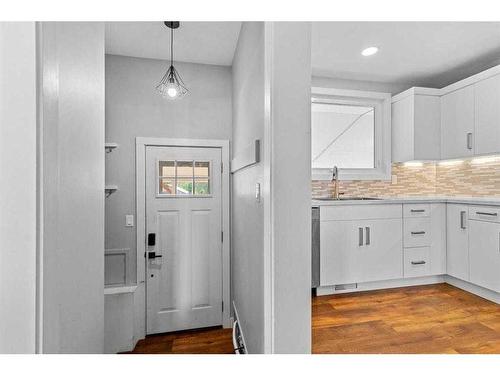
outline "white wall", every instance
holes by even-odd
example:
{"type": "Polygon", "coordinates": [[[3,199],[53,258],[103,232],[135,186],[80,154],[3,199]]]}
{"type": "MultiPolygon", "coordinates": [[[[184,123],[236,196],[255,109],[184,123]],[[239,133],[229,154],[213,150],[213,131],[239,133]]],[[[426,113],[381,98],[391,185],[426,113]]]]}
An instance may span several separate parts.
{"type": "Polygon", "coordinates": [[[36,53],[35,22],[0,22],[0,353],[35,353],[36,242],[36,53]]]}
{"type": "Polygon", "coordinates": [[[42,71],[41,134],[43,140],[41,161],[43,198],[43,245],[42,252],[43,308],[43,353],[103,353],[104,288],[104,27],[103,23],[45,22],[41,24],[41,67],[42,71]]]}
{"type": "Polygon", "coordinates": [[[237,157],[239,152],[258,138],[262,141],[262,162],[233,174],[232,260],[233,298],[243,332],[248,352],[253,353],[309,353],[311,349],[311,266],[310,240],[311,220],[310,193],[311,163],[310,146],[311,38],[310,23],[280,23],[244,22],[242,27],[233,64],[233,156],[237,157]],[[261,183],[262,201],[255,200],[255,183],[261,183]]]}
{"type": "MultiPolygon", "coordinates": [[[[265,349],[265,335],[271,333],[265,331],[264,312],[264,214],[263,201],[259,202],[255,199],[255,183],[264,183],[264,170],[263,163],[258,164],[233,173],[232,188],[232,273],[233,299],[245,338],[247,349],[250,353],[263,353],[265,349]]],[[[233,157],[235,157],[256,139],[263,140],[264,134],[265,99],[264,82],[264,22],[244,22],[242,26],[233,62],[233,157]]]]}
{"type": "Polygon", "coordinates": [[[270,165],[271,177],[273,264],[273,353],[310,353],[311,347],[311,171],[311,24],[307,22],[277,22],[272,24],[271,110],[271,161],[270,165]]]}
{"type": "Polygon", "coordinates": [[[349,80],[336,78],[313,76],[312,79],[312,87],[319,87],[345,89],[367,91],[384,92],[393,94],[393,95],[401,92],[411,87],[411,85],[405,84],[396,84],[379,82],[375,82],[356,80],[349,80]]]}
{"type": "Polygon", "coordinates": [[[154,89],[168,67],[168,62],[161,60],[106,55],[106,141],[119,143],[119,148],[106,155],[106,184],[118,184],[118,191],[105,200],[105,249],[131,249],[132,273],[130,278],[134,283],[136,279],[136,227],[125,227],[125,214],[135,214],[135,137],[153,137],[211,139],[231,139],[231,68],[222,66],[182,63],[175,64],[190,91],[189,95],[178,101],[170,101],[161,97],[154,89]]]}

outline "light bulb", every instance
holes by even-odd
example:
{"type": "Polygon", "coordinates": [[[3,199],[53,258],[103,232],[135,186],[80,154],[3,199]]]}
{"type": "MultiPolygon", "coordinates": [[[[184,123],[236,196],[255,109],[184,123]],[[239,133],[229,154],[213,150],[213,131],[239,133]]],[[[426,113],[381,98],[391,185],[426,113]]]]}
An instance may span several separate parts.
{"type": "Polygon", "coordinates": [[[178,90],[174,87],[169,87],[167,90],[167,95],[171,98],[175,98],[178,94],[178,90]]]}
{"type": "Polygon", "coordinates": [[[366,48],[360,53],[364,56],[370,56],[376,54],[378,51],[378,47],[373,46],[371,47],[366,48]]]}

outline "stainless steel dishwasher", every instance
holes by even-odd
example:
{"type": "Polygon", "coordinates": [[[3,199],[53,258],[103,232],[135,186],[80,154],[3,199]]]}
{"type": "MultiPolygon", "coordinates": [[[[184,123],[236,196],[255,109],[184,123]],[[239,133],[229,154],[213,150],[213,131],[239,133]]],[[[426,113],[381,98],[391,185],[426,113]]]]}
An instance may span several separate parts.
{"type": "Polygon", "coordinates": [[[312,288],[317,288],[320,284],[320,207],[312,207],[312,239],[311,243],[312,265],[312,288]]]}

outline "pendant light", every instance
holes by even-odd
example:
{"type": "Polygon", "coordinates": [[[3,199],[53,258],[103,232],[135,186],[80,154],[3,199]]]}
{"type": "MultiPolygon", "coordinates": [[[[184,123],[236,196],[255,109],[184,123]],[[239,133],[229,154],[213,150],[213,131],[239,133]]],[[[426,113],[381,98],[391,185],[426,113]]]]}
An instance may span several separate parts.
{"type": "Polygon", "coordinates": [[[163,22],[170,30],[170,66],[167,71],[162,78],[160,82],[156,88],[159,93],[165,98],[172,100],[180,99],[186,95],[189,91],[186,87],[181,77],[176,69],[173,65],[173,30],[179,28],[181,22],[168,21],[163,22]]]}

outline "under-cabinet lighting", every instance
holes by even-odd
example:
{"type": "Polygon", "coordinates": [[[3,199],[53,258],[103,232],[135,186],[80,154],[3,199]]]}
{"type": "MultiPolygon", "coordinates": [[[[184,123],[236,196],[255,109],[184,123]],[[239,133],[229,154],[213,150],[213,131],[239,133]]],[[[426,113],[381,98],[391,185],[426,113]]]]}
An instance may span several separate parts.
{"type": "Polygon", "coordinates": [[[496,155],[497,156],[489,156],[473,158],[471,161],[471,164],[483,164],[487,163],[500,161],[500,156],[496,155]]]}
{"type": "Polygon", "coordinates": [[[403,165],[407,167],[421,167],[423,166],[423,162],[415,161],[411,161],[407,162],[404,162],[403,165]]]}
{"type": "Polygon", "coordinates": [[[456,159],[452,160],[443,160],[438,162],[439,165],[442,166],[450,166],[462,164],[465,161],[460,159],[459,159],[456,159]]]}
{"type": "Polygon", "coordinates": [[[364,56],[371,56],[377,53],[379,49],[377,48],[379,47],[372,46],[367,48],[366,48],[360,53],[364,56]]]}

